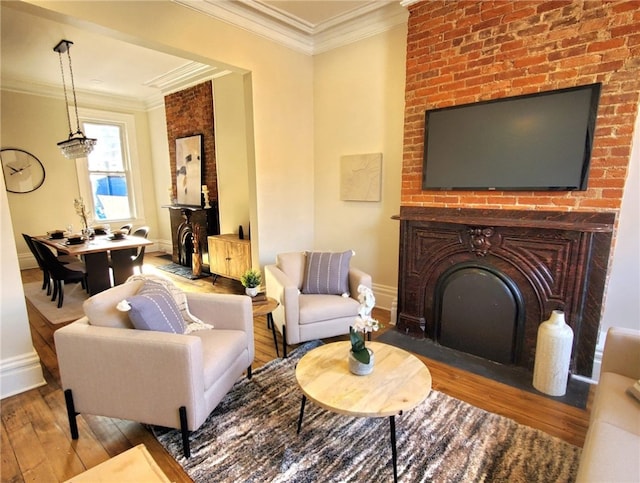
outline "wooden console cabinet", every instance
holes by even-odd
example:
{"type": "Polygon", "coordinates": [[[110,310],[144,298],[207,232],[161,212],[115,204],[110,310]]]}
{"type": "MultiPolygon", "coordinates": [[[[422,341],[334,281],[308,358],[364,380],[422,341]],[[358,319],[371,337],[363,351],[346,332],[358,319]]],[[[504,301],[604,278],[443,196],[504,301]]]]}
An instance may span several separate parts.
{"type": "Polygon", "coordinates": [[[240,280],[243,273],[251,268],[251,253],[250,240],[241,239],[235,234],[222,234],[224,235],[208,236],[208,244],[210,267],[211,274],[220,275],[229,278],[240,280]]]}

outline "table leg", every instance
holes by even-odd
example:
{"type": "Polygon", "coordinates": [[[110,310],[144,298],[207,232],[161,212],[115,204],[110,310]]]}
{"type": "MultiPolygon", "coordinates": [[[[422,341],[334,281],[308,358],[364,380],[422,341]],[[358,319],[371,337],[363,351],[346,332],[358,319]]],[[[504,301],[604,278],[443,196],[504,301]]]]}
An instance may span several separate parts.
{"type": "Polygon", "coordinates": [[[397,475],[397,456],[396,441],[395,420],[395,416],[391,415],[390,418],[390,428],[391,436],[392,454],[393,468],[394,482],[397,483],[398,480],[397,475]]]}
{"type": "Polygon", "coordinates": [[[114,281],[114,285],[118,285],[123,283],[134,273],[133,268],[132,249],[124,249],[120,250],[111,250],[111,257],[114,281]]]}
{"type": "Polygon", "coordinates": [[[111,283],[109,271],[109,266],[107,252],[98,252],[96,253],[90,253],[83,255],[87,273],[87,280],[90,295],[94,295],[103,291],[111,287],[111,283]]]}
{"type": "Polygon", "coordinates": [[[302,422],[304,411],[306,400],[306,396],[303,394],[302,398],[300,411],[297,429],[297,430],[298,435],[301,429],[302,422]]]}
{"type": "Polygon", "coordinates": [[[271,329],[273,337],[277,357],[279,358],[279,352],[276,334],[273,318],[272,313],[268,313],[267,316],[267,327],[271,329]]]}

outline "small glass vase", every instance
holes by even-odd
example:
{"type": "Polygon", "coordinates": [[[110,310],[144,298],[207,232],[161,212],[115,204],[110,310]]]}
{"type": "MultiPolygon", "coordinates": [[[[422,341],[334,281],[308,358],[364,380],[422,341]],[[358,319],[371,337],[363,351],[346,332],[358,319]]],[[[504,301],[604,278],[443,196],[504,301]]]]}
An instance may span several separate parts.
{"type": "Polygon", "coordinates": [[[366,348],[370,355],[370,361],[368,364],[364,364],[354,357],[353,352],[349,349],[349,357],[348,359],[350,372],[356,375],[365,375],[369,374],[373,371],[374,365],[375,360],[374,353],[370,348],[366,348]]]}

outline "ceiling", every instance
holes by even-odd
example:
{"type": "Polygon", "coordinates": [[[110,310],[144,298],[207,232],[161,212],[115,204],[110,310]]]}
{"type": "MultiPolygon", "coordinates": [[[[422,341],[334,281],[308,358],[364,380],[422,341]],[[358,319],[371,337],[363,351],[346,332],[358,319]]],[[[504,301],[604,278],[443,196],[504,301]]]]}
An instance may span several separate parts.
{"type": "MultiPolygon", "coordinates": [[[[211,78],[226,73],[211,66],[151,50],[33,14],[34,8],[23,3],[2,1],[0,36],[1,81],[4,89],[29,90],[59,96],[61,83],[60,60],[52,48],[62,39],[68,39],[74,43],[70,50],[76,89],[80,98],[85,94],[132,99],[148,103],[153,99],[162,99],[163,94],[194,83],[201,77],[211,78]]],[[[407,13],[397,0],[337,1],[313,0],[304,1],[252,0],[221,1],[217,0],[172,0],[178,3],[278,42],[310,55],[320,52],[318,45],[323,44],[323,50],[353,41],[354,35],[365,36],[374,28],[379,29],[381,17],[392,17],[391,22],[399,23],[397,17],[407,13]],[[377,15],[373,21],[362,22],[373,14],[377,15]],[[391,14],[381,12],[392,7],[391,14]]],[[[68,82],[67,58],[63,57],[68,82]]]]}

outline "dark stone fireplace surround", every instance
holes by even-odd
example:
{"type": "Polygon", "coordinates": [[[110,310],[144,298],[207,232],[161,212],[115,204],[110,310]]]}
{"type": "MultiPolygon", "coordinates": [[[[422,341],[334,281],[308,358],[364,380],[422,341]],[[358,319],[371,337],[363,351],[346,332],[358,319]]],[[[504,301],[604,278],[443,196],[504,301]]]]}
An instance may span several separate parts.
{"type": "Polygon", "coordinates": [[[455,267],[474,266],[501,274],[516,285],[523,305],[522,325],[513,346],[518,349],[512,364],[533,370],[538,327],[555,308],[564,310],[567,322],[575,332],[570,371],[590,378],[595,352],[611,244],[616,214],[607,212],[562,212],[420,207],[404,206],[396,218],[400,220],[400,249],[397,330],[414,337],[437,340],[440,306],[437,296],[442,277],[455,267]]]}

